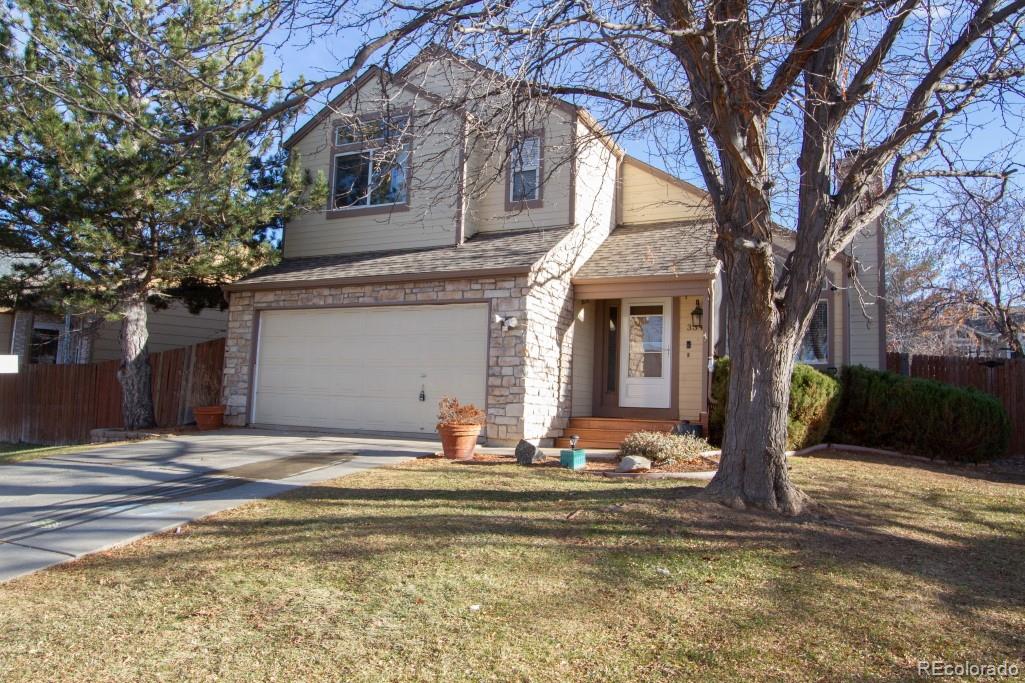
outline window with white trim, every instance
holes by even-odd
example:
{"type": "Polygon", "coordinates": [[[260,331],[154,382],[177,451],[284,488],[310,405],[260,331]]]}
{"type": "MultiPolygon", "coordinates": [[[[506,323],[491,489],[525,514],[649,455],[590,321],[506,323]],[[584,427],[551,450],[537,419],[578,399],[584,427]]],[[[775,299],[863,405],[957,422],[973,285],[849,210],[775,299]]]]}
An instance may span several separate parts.
{"type": "Polygon", "coordinates": [[[817,365],[824,365],[828,363],[828,345],[829,341],[828,326],[828,303],[824,301],[819,301],[812,316],[808,329],[799,347],[796,360],[802,363],[817,365]]]}
{"type": "Polygon", "coordinates": [[[540,169],[541,139],[536,136],[520,138],[512,147],[510,151],[510,197],[513,202],[534,201],[540,199],[540,169]]]}

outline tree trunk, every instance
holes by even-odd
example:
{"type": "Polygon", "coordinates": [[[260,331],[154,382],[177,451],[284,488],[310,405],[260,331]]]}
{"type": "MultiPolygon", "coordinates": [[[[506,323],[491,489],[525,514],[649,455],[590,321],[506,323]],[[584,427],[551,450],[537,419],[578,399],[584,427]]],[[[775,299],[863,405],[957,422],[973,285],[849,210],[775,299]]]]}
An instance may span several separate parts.
{"type": "Polygon", "coordinates": [[[785,458],[790,385],[799,330],[792,325],[781,326],[775,307],[759,282],[762,276],[758,255],[734,254],[727,255],[726,282],[726,317],[731,361],[724,435],[719,470],[704,492],[706,496],[736,509],[755,508],[790,515],[800,514],[808,502],[807,496],[790,481],[785,458]]]}
{"type": "Polygon", "coordinates": [[[125,430],[156,427],[152,396],[151,371],[147,346],[148,336],[145,294],[139,293],[128,297],[121,306],[122,320],[120,335],[121,361],[118,372],[118,377],[122,392],[122,412],[125,430]]]}

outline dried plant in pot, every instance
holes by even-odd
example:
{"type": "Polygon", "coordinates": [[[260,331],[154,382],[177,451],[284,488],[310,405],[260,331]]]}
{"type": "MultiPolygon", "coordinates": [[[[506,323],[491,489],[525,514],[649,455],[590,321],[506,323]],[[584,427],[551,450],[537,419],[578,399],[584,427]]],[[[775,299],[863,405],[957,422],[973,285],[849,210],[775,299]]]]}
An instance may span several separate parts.
{"type": "Polygon", "coordinates": [[[444,456],[451,459],[469,459],[473,457],[476,444],[482,426],[485,422],[485,414],[482,410],[471,404],[460,404],[456,398],[450,397],[444,397],[439,402],[439,408],[437,430],[441,438],[444,456]]]}

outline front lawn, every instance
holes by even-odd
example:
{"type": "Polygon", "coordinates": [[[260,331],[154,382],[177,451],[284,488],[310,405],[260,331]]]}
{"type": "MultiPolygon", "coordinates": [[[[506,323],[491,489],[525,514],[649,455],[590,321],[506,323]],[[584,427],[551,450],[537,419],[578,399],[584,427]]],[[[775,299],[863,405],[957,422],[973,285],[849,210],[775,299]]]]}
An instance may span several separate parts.
{"type": "Polygon", "coordinates": [[[677,481],[620,481],[548,468],[527,470],[511,465],[463,465],[431,460],[367,472],[226,512],[173,532],[0,586],[0,680],[433,680],[558,681],[889,680],[914,678],[918,659],[1022,664],[1025,645],[1025,486],[887,462],[821,458],[794,460],[796,480],[829,510],[829,515],[793,520],[735,512],[694,498],[700,485],[677,481]]]}
{"type": "Polygon", "coordinates": [[[27,461],[40,458],[76,454],[89,449],[108,444],[89,444],[77,446],[52,446],[18,443],[0,442],[0,465],[27,461]]]}

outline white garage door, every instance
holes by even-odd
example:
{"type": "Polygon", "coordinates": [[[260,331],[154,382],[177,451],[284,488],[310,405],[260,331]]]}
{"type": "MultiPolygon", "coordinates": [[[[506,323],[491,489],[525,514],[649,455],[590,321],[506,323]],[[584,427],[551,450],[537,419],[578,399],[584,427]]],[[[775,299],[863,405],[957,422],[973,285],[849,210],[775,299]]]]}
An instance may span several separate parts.
{"type": "Polygon", "coordinates": [[[437,401],[446,394],[483,408],[486,388],[487,306],[480,304],[459,304],[335,309],[328,308],[261,312],[260,317],[252,422],[262,424],[396,432],[435,432],[437,401]]]}

